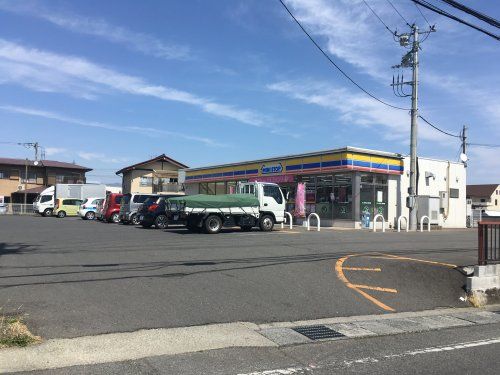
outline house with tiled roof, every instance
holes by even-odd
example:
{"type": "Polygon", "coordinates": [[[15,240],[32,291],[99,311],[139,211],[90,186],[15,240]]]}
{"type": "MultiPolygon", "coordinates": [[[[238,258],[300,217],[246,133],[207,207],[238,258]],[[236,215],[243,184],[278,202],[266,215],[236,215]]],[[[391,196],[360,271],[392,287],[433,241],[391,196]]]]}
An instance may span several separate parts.
{"type": "Polygon", "coordinates": [[[500,184],[482,184],[480,185],[467,185],[466,189],[466,193],[467,199],[470,199],[472,204],[472,208],[480,209],[488,211],[500,211],[500,184]]]}
{"type": "Polygon", "coordinates": [[[47,187],[60,183],[86,183],[86,173],[93,169],[71,163],[50,160],[36,160],[8,158],[0,158],[0,202],[9,203],[24,203],[24,193],[26,193],[27,203],[31,203],[38,193],[47,187]]]}
{"type": "Polygon", "coordinates": [[[177,192],[181,190],[181,186],[178,182],[178,173],[179,169],[188,168],[185,164],[179,162],[163,154],[147,160],[125,167],[116,172],[117,175],[122,175],[122,191],[124,194],[131,193],[150,193],[177,192]]]}

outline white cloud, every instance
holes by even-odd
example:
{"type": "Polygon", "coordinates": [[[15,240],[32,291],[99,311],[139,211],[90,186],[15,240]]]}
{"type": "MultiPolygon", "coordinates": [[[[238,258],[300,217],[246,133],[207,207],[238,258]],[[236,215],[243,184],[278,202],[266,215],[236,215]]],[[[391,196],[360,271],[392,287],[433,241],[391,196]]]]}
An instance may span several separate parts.
{"type": "Polygon", "coordinates": [[[223,104],[183,91],[161,85],[151,85],[142,78],[123,74],[81,58],[51,53],[32,48],[27,48],[15,43],[0,39],[0,72],[7,73],[0,79],[4,82],[13,82],[35,90],[44,91],[66,92],[71,91],[78,97],[80,88],[85,95],[95,95],[98,91],[113,90],[129,94],[153,97],[161,100],[178,102],[195,106],[210,114],[238,121],[245,124],[260,127],[264,126],[269,118],[254,111],[223,104]],[[1,70],[2,63],[10,64],[10,68],[1,70]],[[15,64],[14,70],[11,65],[15,64]]]}
{"type": "MultiPolygon", "coordinates": [[[[396,64],[401,52],[388,33],[378,22],[370,11],[361,1],[349,0],[339,0],[335,1],[325,0],[287,0],[286,2],[293,12],[295,16],[306,28],[312,34],[320,37],[320,44],[331,54],[357,67],[360,71],[380,80],[387,80],[387,76],[390,71],[390,66],[396,64]],[[381,37],[386,42],[380,43],[381,37]],[[387,57],[391,55],[392,59],[387,57]]],[[[377,7],[378,13],[386,18],[390,19],[385,7],[377,7]]]]}
{"type": "Polygon", "coordinates": [[[44,149],[46,156],[51,156],[57,154],[65,153],[68,150],[64,148],[54,147],[45,147],[44,149]]]}
{"type": "MultiPolygon", "coordinates": [[[[266,87],[270,90],[282,93],[294,99],[330,110],[334,111],[339,114],[339,118],[341,123],[348,126],[353,125],[364,127],[382,126],[385,130],[384,135],[385,140],[399,141],[406,144],[409,138],[410,118],[408,113],[404,111],[391,109],[383,106],[361,93],[355,92],[313,80],[302,80],[298,81],[283,81],[270,84],[266,87]]],[[[421,127],[419,131],[419,136],[423,139],[445,143],[447,141],[446,136],[438,134],[427,128],[421,127]]]]}
{"type": "Polygon", "coordinates": [[[84,151],[80,151],[76,153],[79,157],[87,161],[99,161],[103,163],[108,163],[117,164],[124,163],[130,161],[130,159],[125,157],[113,157],[102,153],[88,152],[84,151]]]}
{"type": "Polygon", "coordinates": [[[467,171],[468,175],[468,179],[467,183],[488,184],[498,183],[500,180],[500,163],[498,162],[499,148],[471,147],[468,152],[469,159],[467,171]]]}
{"type": "Polygon", "coordinates": [[[219,143],[213,139],[195,136],[187,134],[149,127],[135,126],[128,126],[116,125],[99,122],[84,120],[67,116],[54,112],[24,107],[12,106],[5,105],[0,107],[0,109],[8,112],[21,114],[53,120],[71,124],[93,128],[97,128],[137,134],[150,137],[156,137],[159,135],[169,136],[202,143],[208,146],[221,147],[226,147],[226,145],[219,143]]]}
{"type": "Polygon", "coordinates": [[[70,31],[93,36],[115,43],[123,45],[131,49],[148,55],[166,59],[185,59],[189,57],[190,51],[190,47],[167,43],[153,36],[143,33],[135,32],[123,27],[110,24],[102,19],[94,19],[43,7],[40,3],[28,2],[24,2],[0,1],[0,10],[17,13],[39,18],[70,31]]]}

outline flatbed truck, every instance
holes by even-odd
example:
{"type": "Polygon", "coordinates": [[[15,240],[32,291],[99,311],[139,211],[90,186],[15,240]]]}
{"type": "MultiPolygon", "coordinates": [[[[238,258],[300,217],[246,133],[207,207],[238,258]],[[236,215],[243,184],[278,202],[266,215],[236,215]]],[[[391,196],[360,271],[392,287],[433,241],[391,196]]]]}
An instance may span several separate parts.
{"type": "Polygon", "coordinates": [[[250,230],[254,227],[259,227],[261,231],[272,231],[275,224],[284,222],[286,198],[278,185],[273,183],[259,182],[238,183],[236,194],[210,195],[199,194],[191,196],[168,198],[166,208],[167,219],[169,224],[183,224],[191,231],[203,231],[210,234],[218,233],[224,227],[240,226],[242,230],[250,230]]]}

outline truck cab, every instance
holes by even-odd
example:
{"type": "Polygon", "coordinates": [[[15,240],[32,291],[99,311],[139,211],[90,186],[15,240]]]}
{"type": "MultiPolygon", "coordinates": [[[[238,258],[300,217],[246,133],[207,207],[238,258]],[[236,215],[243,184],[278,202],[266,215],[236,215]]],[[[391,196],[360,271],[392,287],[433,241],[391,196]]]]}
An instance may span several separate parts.
{"type": "Polygon", "coordinates": [[[39,214],[43,216],[50,216],[52,215],[55,203],[54,198],[54,193],[55,189],[53,185],[40,193],[37,197],[33,203],[34,212],[39,214]]]}
{"type": "Polygon", "coordinates": [[[259,209],[261,217],[265,215],[271,215],[275,223],[282,223],[284,219],[286,202],[286,198],[278,185],[273,183],[257,182],[249,182],[245,183],[239,183],[237,187],[237,193],[242,194],[251,194],[258,198],[260,206],[259,209]]]}

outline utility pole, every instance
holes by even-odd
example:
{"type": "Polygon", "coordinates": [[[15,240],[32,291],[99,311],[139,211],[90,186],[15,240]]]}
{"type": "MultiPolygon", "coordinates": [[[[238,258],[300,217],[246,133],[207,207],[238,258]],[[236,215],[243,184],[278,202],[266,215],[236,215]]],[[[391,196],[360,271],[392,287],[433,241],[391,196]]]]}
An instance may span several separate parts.
{"type": "Polygon", "coordinates": [[[393,66],[393,69],[398,69],[397,79],[393,76],[392,86],[394,94],[399,97],[411,97],[411,113],[410,146],[410,169],[408,193],[406,204],[409,210],[408,225],[409,230],[413,231],[417,231],[417,187],[418,183],[417,178],[417,155],[418,133],[418,92],[419,64],[418,55],[420,47],[419,34],[429,34],[436,31],[432,25],[427,31],[419,32],[419,28],[413,23],[410,33],[394,34],[401,46],[410,49],[402,58],[400,64],[393,66]],[[406,68],[412,68],[412,81],[404,81],[404,74],[400,75],[399,71],[406,68]],[[408,84],[412,89],[411,93],[406,93],[405,88],[408,84]]]}
{"type": "Polygon", "coordinates": [[[28,170],[28,163],[29,161],[27,157],[25,163],[25,167],[24,192],[24,202],[23,209],[25,214],[26,212],[27,198],[27,194],[26,189],[27,191],[28,170]]]}
{"type": "Polygon", "coordinates": [[[468,127],[465,125],[463,125],[463,128],[461,136],[462,140],[462,153],[461,158],[460,158],[463,163],[466,168],[467,166],[467,142],[466,144],[467,136],[467,131],[468,127]]]}
{"type": "Polygon", "coordinates": [[[408,193],[409,193],[409,200],[408,204],[409,210],[409,231],[417,231],[417,209],[416,205],[417,187],[417,153],[418,115],[418,52],[419,48],[418,37],[418,27],[414,24],[412,28],[413,35],[412,58],[412,72],[411,119],[410,155],[410,181],[408,193]]]}

